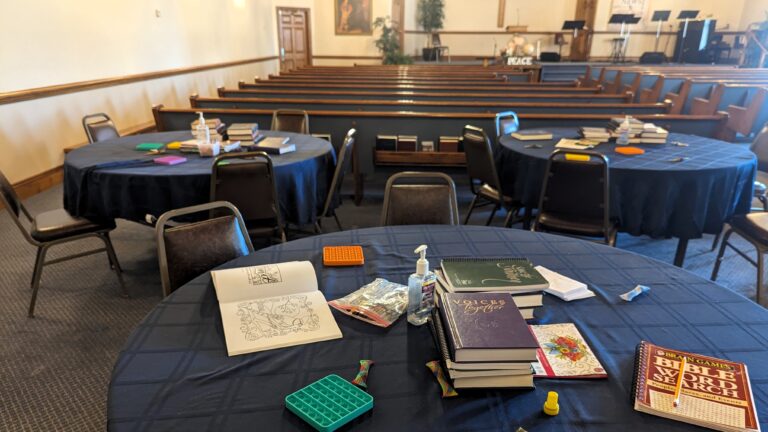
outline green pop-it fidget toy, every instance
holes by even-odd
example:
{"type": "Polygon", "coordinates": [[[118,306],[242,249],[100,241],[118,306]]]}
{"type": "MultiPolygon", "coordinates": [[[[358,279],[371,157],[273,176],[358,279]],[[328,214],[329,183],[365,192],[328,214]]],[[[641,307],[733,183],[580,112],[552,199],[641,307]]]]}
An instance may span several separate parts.
{"type": "Polygon", "coordinates": [[[285,402],[288,409],[319,431],[328,432],[335,430],[367,411],[373,407],[373,397],[337,375],[331,374],[285,397],[285,402]]]}

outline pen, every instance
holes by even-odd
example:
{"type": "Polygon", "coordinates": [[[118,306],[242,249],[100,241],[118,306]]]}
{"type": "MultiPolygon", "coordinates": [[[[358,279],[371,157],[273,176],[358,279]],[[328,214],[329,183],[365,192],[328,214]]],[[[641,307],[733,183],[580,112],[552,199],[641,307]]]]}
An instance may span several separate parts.
{"type": "Polygon", "coordinates": [[[683,378],[684,371],[687,363],[686,357],[682,356],[680,363],[680,365],[677,382],[675,389],[673,403],[673,407],[678,407],[680,402],[680,395],[682,386],[683,378]]]}

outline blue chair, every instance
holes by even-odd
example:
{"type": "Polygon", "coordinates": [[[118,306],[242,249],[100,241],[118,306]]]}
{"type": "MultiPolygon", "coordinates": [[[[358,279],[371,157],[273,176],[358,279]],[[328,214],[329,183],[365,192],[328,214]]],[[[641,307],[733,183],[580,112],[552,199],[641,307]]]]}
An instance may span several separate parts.
{"type": "Polygon", "coordinates": [[[510,134],[519,130],[519,121],[518,117],[516,113],[512,111],[497,113],[495,119],[495,123],[497,139],[502,136],[510,134]]]}

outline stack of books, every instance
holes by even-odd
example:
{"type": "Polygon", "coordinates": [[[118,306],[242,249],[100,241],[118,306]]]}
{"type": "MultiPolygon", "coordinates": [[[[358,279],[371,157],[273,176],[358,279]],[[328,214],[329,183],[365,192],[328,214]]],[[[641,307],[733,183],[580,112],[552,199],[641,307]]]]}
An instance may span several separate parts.
{"type": "Polygon", "coordinates": [[[611,133],[606,128],[594,127],[580,127],[578,130],[579,136],[585,139],[601,143],[608,142],[611,137],[611,133]]]}
{"type": "Polygon", "coordinates": [[[429,322],[444,367],[455,388],[534,388],[532,363],[537,359],[538,342],[529,329],[520,312],[504,293],[445,293],[438,297],[429,322]]]}
{"type": "Polygon", "coordinates": [[[543,305],[543,291],[549,287],[547,279],[533,267],[530,261],[524,258],[446,258],[441,261],[441,268],[435,270],[438,279],[437,292],[438,296],[449,293],[484,292],[503,295],[518,307],[522,316],[526,319],[532,319],[534,315],[534,309],[543,305]]]}
{"type": "Polygon", "coordinates": [[[230,141],[240,141],[244,143],[250,142],[254,141],[254,138],[258,136],[259,127],[257,123],[234,123],[226,130],[230,141]]]}
{"type": "Polygon", "coordinates": [[[199,153],[199,149],[198,144],[196,139],[192,139],[190,140],[182,141],[179,148],[180,152],[187,153],[199,153]]]}
{"type": "Polygon", "coordinates": [[[651,123],[644,123],[642,131],[639,136],[630,139],[630,144],[666,144],[669,135],[668,131],[651,123]]]}
{"type": "MultiPolygon", "coordinates": [[[[209,129],[211,143],[224,141],[223,135],[227,129],[225,123],[221,122],[221,120],[217,118],[210,119],[206,119],[205,122],[209,129]]],[[[196,120],[191,123],[191,131],[194,137],[197,133],[196,129],[199,123],[199,120],[196,120]]]]}
{"type": "MultiPolygon", "coordinates": [[[[629,129],[628,134],[630,139],[639,137],[643,131],[644,127],[644,122],[634,118],[628,116],[629,124],[629,129]]],[[[618,138],[621,134],[621,130],[622,124],[628,119],[623,117],[615,117],[617,118],[612,118],[608,126],[608,130],[613,138],[618,138]]]]}

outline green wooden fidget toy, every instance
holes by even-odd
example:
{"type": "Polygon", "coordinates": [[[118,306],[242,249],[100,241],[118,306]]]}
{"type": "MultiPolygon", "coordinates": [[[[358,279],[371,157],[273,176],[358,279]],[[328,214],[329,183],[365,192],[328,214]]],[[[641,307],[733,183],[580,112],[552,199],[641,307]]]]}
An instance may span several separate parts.
{"type": "Polygon", "coordinates": [[[307,422],[318,431],[327,432],[333,431],[369,410],[373,407],[373,397],[337,375],[332,374],[310,384],[303,388],[286,396],[285,401],[286,407],[292,412],[307,422]]]}

